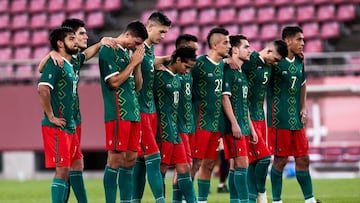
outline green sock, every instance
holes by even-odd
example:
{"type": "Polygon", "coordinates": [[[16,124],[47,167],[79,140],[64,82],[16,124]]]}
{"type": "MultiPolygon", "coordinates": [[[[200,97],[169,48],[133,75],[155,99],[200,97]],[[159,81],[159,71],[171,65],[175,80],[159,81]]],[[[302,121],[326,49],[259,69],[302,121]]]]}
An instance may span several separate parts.
{"type": "Polygon", "coordinates": [[[198,201],[207,201],[207,198],[209,193],[210,185],[210,180],[204,180],[198,179],[198,201]]]}
{"type": "Polygon", "coordinates": [[[269,156],[258,161],[255,168],[256,180],[256,184],[257,192],[264,193],[266,190],[266,180],[268,172],[268,169],[270,162],[271,157],[269,156]]]}
{"type": "Polygon", "coordinates": [[[178,184],[173,184],[172,193],[172,202],[174,203],[178,203],[182,202],[182,194],[181,189],[180,189],[178,184]]]}
{"type": "Polygon", "coordinates": [[[238,195],[240,202],[245,202],[247,203],[249,199],[248,191],[247,178],[247,168],[235,168],[234,175],[234,182],[236,183],[235,185],[238,195]]]}
{"type": "Polygon", "coordinates": [[[120,202],[131,202],[132,195],[133,181],[133,167],[120,167],[119,170],[118,183],[120,191],[120,202]]]}
{"type": "Polygon", "coordinates": [[[67,182],[67,188],[65,194],[65,203],[68,203],[69,198],[70,194],[70,177],[69,180],[67,182]]]}
{"type": "Polygon", "coordinates": [[[195,192],[189,172],[181,174],[178,173],[177,175],[178,177],[178,184],[181,191],[184,196],[187,203],[193,203],[197,202],[196,197],[196,196],[195,192]]]}
{"type": "Polygon", "coordinates": [[[311,176],[310,175],[309,170],[305,170],[307,171],[296,171],[296,176],[298,183],[299,183],[304,196],[304,199],[308,199],[313,197],[313,192],[311,176]]]}
{"type": "Polygon", "coordinates": [[[273,201],[279,201],[281,200],[282,186],[282,172],[281,172],[277,170],[273,167],[271,169],[270,175],[271,179],[272,193],[272,197],[273,201]]]}
{"type": "Polygon", "coordinates": [[[68,186],[67,181],[66,181],[62,179],[57,178],[53,178],[52,181],[51,187],[51,191],[52,203],[61,203],[65,202],[66,195],[66,191],[68,186]]]}
{"type": "Polygon", "coordinates": [[[163,189],[163,195],[165,199],[166,196],[166,188],[165,181],[166,173],[161,172],[162,177],[163,189]]]}
{"type": "Polygon", "coordinates": [[[83,173],[82,171],[70,171],[70,177],[69,175],[70,184],[73,190],[78,203],[86,203],[88,202],[87,197],[85,186],[84,184],[83,173]]]}
{"type": "Polygon", "coordinates": [[[135,177],[137,177],[133,179],[133,183],[134,181],[132,192],[133,192],[132,197],[132,202],[135,203],[140,203],[143,196],[146,180],[146,168],[145,161],[143,157],[138,157],[136,160],[136,162],[133,171],[133,176],[135,177]]]}
{"type": "Polygon", "coordinates": [[[257,194],[258,192],[256,186],[256,176],[255,169],[257,162],[252,162],[254,163],[249,164],[247,172],[247,179],[249,195],[249,202],[251,203],[255,203],[257,199],[257,194]]]}
{"type": "Polygon", "coordinates": [[[146,168],[146,170],[148,181],[156,202],[165,202],[163,186],[163,180],[162,175],[160,171],[160,164],[161,158],[159,153],[148,156],[148,157],[145,158],[146,168]]]}
{"type": "Polygon", "coordinates": [[[106,166],[104,172],[103,182],[105,194],[106,203],[114,203],[116,202],[117,184],[118,169],[114,169],[109,167],[110,166],[106,166]]]}
{"type": "Polygon", "coordinates": [[[230,203],[238,203],[239,201],[238,193],[237,193],[234,180],[234,170],[232,169],[230,169],[228,175],[228,184],[230,196],[230,203]]]}

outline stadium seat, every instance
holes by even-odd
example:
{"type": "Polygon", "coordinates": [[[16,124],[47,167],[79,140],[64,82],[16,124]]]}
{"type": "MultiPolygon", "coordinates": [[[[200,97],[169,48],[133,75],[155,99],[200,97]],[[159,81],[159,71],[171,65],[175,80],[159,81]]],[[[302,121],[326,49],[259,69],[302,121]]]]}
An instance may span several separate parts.
{"type": "Polygon", "coordinates": [[[299,6],[297,10],[297,21],[300,23],[309,21],[313,21],[315,18],[315,7],[312,5],[308,5],[304,6],[299,6]]]}
{"type": "Polygon", "coordinates": [[[13,1],[9,1],[11,2],[11,6],[10,11],[12,13],[22,13],[26,11],[27,9],[27,0],[11,0],[13,1]]]}
{"type": "Polygon", "coordinates": [[[360,160],[360,146],[352,146],[350,147],[346,147],[345,151],[344,160],[344,161],[351,162],[359,162],[360,160]]]}
{"type": "Polygon", "coordinates": [[[197,13],[196,9],[187,9],[189,10],[185,10],[181,11],[179,19],[179,24],[182,25],[187,25],[192,24],[195,22],[193,21],[197,19],[197,13]]]}
{"type": "Polygon", "coordinates": [[[259,27],[257,24],[248,24],[250,25],[246,25],[242,26],[241,31],[241,33],[245,35],[249,40],[253,40],[258,39],[259,27]]]}
{"type": "Polygon", "coordinates": [[[262,48],[262,44],[261,42],[257,40],[254,40],[249,42],[251,51],[260,51],[263,47],[262,48]]]}
{"type": "Polygon", "coordinates": [[[164,50],[165,48],[163,44],[161,42],[159,45],[158,43],[155,47],[154,45],[154,52],[155,56],[161,56],[165,55],[164,50]]]}
{"type": "Polygon", "coordinates": [[[67,12],[71,12],[83,10],[83,0],[68,0],[66,6],[66,10],[67,12]]]}
{"type": "Polygon", "coordinates": [[[343,157],[343,148],[341,147],[326,147],[324,148],[323,149],[323,157],[324,157],[323,161],[326,162],[335,162],[342,161],[343,157]]]}
{"type": "Polygon", "coordinates": [[[171,27],[163,40],[161,41],[166,44],[168,43],[172,43],[175,42],[176,38],[179,36],[180,32],[180,28],[178,26],[175,26],[171,27]]]}
{"type": "MultiPolygon", "coordinates": [[[[214,8],[210,8],[208,9],[204,9],[200,11],[199,15],[199,19],[198,23],[201,25],[204,25],[215,24],[217,20],[217,10],[214,8]]],[[[193,23],[193,21],[195,19],[191,19],[193,23]]]]}
{"type": "Polygon", "coordinates": [[[33,46],[40,46],[47,45],[49,43],[48,38],[49,34],[48,30],[42,29],[44,30],[37,30],[33,31],[32,35],[31,44],[33,46]]]}
{"type": "Polygon", "coordinates": [[[242,24],[243,23],[249,23],[253,22],[256,18],[255,19],[256,10],[252,7],[248,7],[246,8],[240,9],[240,12],[239,10],[238,15],[236,19],[237,19],[237,22],[242,24]]]}
{"type": "Polygon", "coordinates": [[[313,3],[317,5],[322,4],[329,4],[329,0],[314,0],[313,3]]]}
{"type": "Polygon", "coordinates": [[[216,8],[220,8],[233,6],[233,4],[234,4],[232,0],[216,0],[215,5],[216,8]]]}
{"type": "Polygon", "coordinates": [[[296,5],[311,4],[312,2],[312,0],[295,0],[292,2],[296,5]]]}
{"type": "Polygon", "coordinates": [[[30,2],[30,6],[28,10],[32,13],[39,12],[43,12],[47,7],[46,2],[47,4],[47,0],[31,0],[30,2]]]}
{"type": "Polygon", "coordinates": [[[194,4],[193,0],[181,0],[177,2],[177,8],[180,9],[184,9],[191,8],[195,5],[194,4]]]}
{"type": "Polygon", "coordinates": [[[317,22],[311,22],[307,23],[304,23],[302,26],[304,37],[307,39],[317,38],[318,37],[320,32],[319,25],[317,22]]]}
{"type": "Polygon", "coordinates": [[[276,6],[278,6],[289,5],[293,3],[293,1],[291,0],[274,0],[273,4],[276,6]]]}
{"type": "Polygon", "coordinates": [[[165,10],[163,13],[172,21],[172,25],[174,25],[178,23],[178,13],[177,9],[172,9],[170,10],[165,10]]]}
{"type": "Polygon", "coordinates": [[[235,8],[222,8],[224,9],[220,9],[219,14],[217,19],[219,20],[217,21],[219,25],[223,25],[231,23],[235,22],[234,21],[235,18],[236,20],[236,14],[237,12],[235,8]]]}
{"type": "Polygon", "coordinates": [[[72,18],[84,20],[85,18],[85,13],[81,11],[77,11],[75,12],[69,13],[67,16],[67,18],[72,18]]]}
{"type": "Polygon", "coordinates": [[[0,29],[6,29],[10,28],[10,18],[8,14],[6,13],[4,14],[0,14],[0,29]]]}
{"type": "Polygon", "coordinates": [[[331,4],[329,5],[322,5],[318,8],[317,13],[317,20],[320,21],[326,21],[333,20],[335,17],[335,6],[331,4]]]}
{"type": "Polygon", "coordinates": [[[30,31],[28,30],[18,30],[20,31],[16,31],[13,35],[12,43],[14,46],[29,45],[30,41],[30,31]]]}
{"type": "Polygon", "coordinates": [[[141,19],[141,22],[146,23],[148,19],[153,11],[150,10],[142,12],[140,19],[141,19]]]}
{"type": "Polygon", "coordinates": [[[295,18],[295,7],[293,6],[284,6],[279,8],[277,13],[277,21],[280,23],[293,22],[295,18]]]}
{"type": "Polygon", "coordinates": [[[102,8],[102,0],[85,0],[86,4],[85,5],[85,11],[90,12],[88,11],[102,10],[103,6],[102,8]]]}
{"type": "Polygon", "coordinates": [[[165,49],[165,50],[164,54],[167,55],[171,55],[175,50],[175,46],[172,44],[168,44],[165,49]]]}
{"type": "Polygon", "coordinates": [[[31,18],[30,27],[31,29],[46,28],[48,23],[48,17],[46,13],[35,13],[37,14],[33,14],[31,18]]]}
{"type": "Polygon", "coordinates": [[[231,25],[227,25],[223,27],[228,30],[231,36],[232,35],[239,34],[239,26],[236,24],[229,24],[231,25]]]}
{"type": "Polygon", "coordinates": [[[3,13],[8,12],[9,6],[9,1],[7,0],[0,0],[0,13],[3,13]]]}
{"type": "Polygon", "coordinates": [[[255,0],[254,3],[254,4],[256,7],[260,7],[269,6],[273,4],[272,0],[255,0]]]}
{"type": "Polygon", "coordinates": [[[65,20],[66,16],[64,12],[60,12],[56,13],[52,13],[50,16],[50,20],[48,25],[50,29],[51,29],[61,26],[62,22],[65,20]]]}
{"type": "Polygon", "coordinates": [[[257,14],[257,21],[262,24],[262,23],[273,22],[275,18],[275,8],[271,6],[267,6],[269,7],[263,7],[258,9],[257,14]]]}
{"type": "Polygon", "coordinates": [[[121,0],[103,0],[105,1],[104,4],[104,10],[107,11],[111,11],[120,10],[122,6],[121,0]]]}
{"type": "Polygon", "coordinates": [[[5,47],[1,48],[0,46],[0,60],[8,60],[13,58],[13,52],[11,47],[5,47]]]}
{"type": "Polygon", "coordinates": [[[11,26],[12,24],[12,29],[23,29],[28,28],[29,20],[28,14],[27,13],[23,13],[21,14],[17,14],[12,17],[12,21],[11,26]]]}
{"type": "Polygon", "coordinates": [[[354,4],[342,4],[344,5],[339,5],[336,16],[338,21],[345,21],[352,20],[356,18],[356,8],[354,4]]]}
{"type": "Polygon", "coordinates": [[[96,11],[94,12],[88,13],[88,14],[86,18],[86,26],[89,28],[98,28],[103,26],[105,22],[104,13],[101,11],[96,11]]]}
{"type": "Polygon", "coordinates": [[[261,26],[260,35],[260,39],[263,41],[269,41],[273,40],[277,38],[279,38],[279,34],[278,25],[274,23],[270,23],[272,24],[266,24],[261,26]]]}
{"type": "Polygon", "coordinates": [[[50,51],[50,48],[47,46],[40,46],[42,47],[38,47],[34,48],[33,58],[36,59],[40,60],[41,59],[45,57],[50,51]]]}
{"type": "Polygon", "coordinates": [[[337,22],[325,22],[321,27],[321,38],[326,39],[338,37],[340,33],[339,23],[337,22]]]}
{"type": "Polygon", "coordinates": [[[214,26],[210,25],[211,26],[206,26],[202,27],[201,31],[201,35],[200,36],[199,41],[204,42],[206,45],[207,47],[207,36],[209,32],[214,26]]]}
{"type": "Polygon", "coordinates": [[[233,5],[238,8],[251,7],[253,4],[253,0],[234,0],[234,1],[233,5]]]}
{"type": "Polygon", "coordinates": [[[197,8],[200,9],[212,7],[214,7],[214,3],[213,0],[197,0],[196,5],[197,8]]]}
{"type": "Polygon", "coordinates": [[[98,79],[100,78],[100,74],[99,65],[97,64],[92,64],[84,66],[84,68],[80,73],[80,77],[83,78],[85,79],[83,80],[93,80],[98,79]]]}
{"type": "Polygon", "coordinates": [[[157,9],[162,10],[170,9],[172,8],[176,8],[176,5],[175,0],[158,0],[156,6],[157,9]]]}
{"type": "Polygon", "coordinates": [[[15,70],[15,78],[21,80],[29,80],[33,79],[34,75],[33,67],[30,65],[19,65],[21,66],[17,66],[15,70]]]}
{"type": "Polygon", "coordinates": [[[199,26],[195,25],[191,26],[187,26],[182,29],[181,33],[186,34],[191,34],[195,36],[200,36],[200,30],[199,26]]]}
{"type": "Polygon", "coordinates": [[[8,30],[4,30],[0,31],[0,47],[2,47],[7,46],[11,44],[11,36],[12,36],[10,31],[8,30]]]}
{"type": "Polygon", "coordinates": [[[52,13],[55,12],[59,11],[63,11],[63,10],[65,6],[65,0],[49,0],[48,3],[48,12],[52,13]]]}
{"type": "Polygon", "coordinates": [[[13,79],[14,75],[13,69],[12,65],[1,65],[0,68],[0,79],[1,81],[5,81],[13,79]]]}
{"type": "Polygon", "coordinates": [[[32,51],[30,47],[19,47],[15,49],[14,58],[17,59],[30,59],[31,57],[31,55],[32,51]]]}
{"type": "Polygon", "coordinates": [[[304,51],[306,53],[319,53],[323,51],[323,47],[322,42],[320,39],[316,39],[312,40],[308,40],[305,44],[304,51]]]}

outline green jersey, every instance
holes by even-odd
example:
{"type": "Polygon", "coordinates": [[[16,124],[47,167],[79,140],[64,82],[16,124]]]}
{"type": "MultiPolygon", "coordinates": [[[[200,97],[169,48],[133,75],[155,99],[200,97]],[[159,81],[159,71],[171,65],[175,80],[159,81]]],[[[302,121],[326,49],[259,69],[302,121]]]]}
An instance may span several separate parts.
{"type": "Polygon", "coordinates": [[[100,78],[104,104],[105,121],[117,120],[118,119],[130,121],[140,121],[140,116],[139,105],[137,97],[135,90],[135,82],[133,73],[129,76],[127,80],[122,83],[118,88],[114,89],[108,84],[108,79],[118,74],[126,68],[130,62],[129,51],[121,47],[117,50],[112,49],[105,46],[102,46],[99,52],[100,78]]]}
{"type": "MultiPolygon", "coordinates": [[[[231,69],[227,63],[224,68],[224,74],[223,95],[229,95],[230,100],[233,112],[236,119],[241,130],[241,133],[245,136],[250,136],[250,127],[248,117],[248,81],[246,75],[242,71],[236,70],[231,69]]],[[[221,134],[228,134],[232,132],[231,124],[224,112],[225,121],[224,126],[224,132],[221,134]]]]}
{"type": "Polygon", "coordinates": [[[154,85],[156,106],[159,120],[160,128],[158,132],[160,137],[164,140],[171,142],[175,144],[181,142],[181,138],[180,138],[177,126],[179,99],[180,85],[180,80],[177,74],[172,73],[170,70],[167,69],[163,71],[156,71],[154,85]]]}
{"type": "MultiPolygon", "coordinates": [[[[54,63],[50,58],[45,65],[39,81],[38,85],[46,85],[51,88],[50,95],[50,100],[53,111],[54,116],[59,118],[63,118],[66,120],[66,124],[63,130],[71,134],[75,133],[76,124],[73,116],[74,114],[74,96],[76,93],[76,81],[74,72],[73,67],[70,62],[65,59],[64,66],[63,68],[60,68],[54,64],[54,63]]],[[[44,117],[42,120],[42,125],[57,128],[54,124],[52,124],[46,114],[44,112],[44,117]]]]}
{"type": "Polygon", "coordinates": [[[221,98],[222,88],[223,70],[224,64],[222,60],[218,63],[215,62],[205,55],[198,58],[194,66],[191,71],[193,78],[193,97],[195,114],[194,120],[200,122],[199,125],[200,129],[207,130],[213,132],[219,132],[219,121],[221,110],[221,98]]]}
{"type": "Polygon", "coordinates": [[[72,66],[73,64],[74,74],[75,72],[76,86],[76,91],[74,101],[74,117],[76,124],[80,124],[81,122],[81,117],[79,100],[78,91],[78,87],[80,72],[80,70],[83,65],[85,61],[85,54],[82,52],[75,55],[73,55],[71,61],[72,66]]]}
{"type": "Polygon", "coordinates": [[[271,72],[271,67],[265,64],[263,59],[260,57],[259,53],[255,51],[251,53],[250,60],[245,62],[242,66],[242,69],[247,76],[249,84],[249,89],[248,102],[251,120],[262,121],[260,120],[265,120],[264,105],[264,101],[267,88],[269,84],[271,72]]]}
{"type": "Polygon", "coordinates": [[[146,113],[152,113],[156,112],[153,89],[154,77],[154,62],[155,58],[154,51],[154,46],[148,46],[145,42],[145,54],[141,65],[141,69],[143,80],[143,84],[141,89],[139,93],[139,97],[140,111],[146,113]]]}
{"type": "Polygon", "coordinates": [[[179,102],[178,115],[178,126],[179,132],[190,134],[194,133],[195,131],[194,115],[192,101],[192,85],[193,81],[191,73],[187,73],[189,74],[185,74],[179,75],[181,85],[179,102]]]}
{"type": "Polygon", "coordinates": [[[300,119],[301,101],[301,89],[305,82],[305,78],[304,65],[302,60],[296,57],[292,61],[286,58],[280,61],[278,65],[274,67],[273,76],[273,103],[274,107],[273,112],[274,113],[273,118],[273,127],[291,130],[298,130],[303,128],[303,124],[300,119]]]}

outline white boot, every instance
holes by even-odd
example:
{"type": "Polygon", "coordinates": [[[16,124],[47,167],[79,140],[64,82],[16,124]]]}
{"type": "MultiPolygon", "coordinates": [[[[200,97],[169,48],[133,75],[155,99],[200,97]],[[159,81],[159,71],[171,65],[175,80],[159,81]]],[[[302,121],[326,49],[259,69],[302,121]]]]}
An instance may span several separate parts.
{"type": "Polygon", "coordinates": [[[316,197],[312,197],[312,198],[307,199],[306,198],[305,203],[316,203],[317,202],[315,198],[316,197]]]}
{"type": "Polygon", "coordinates": [[[257,203],[268,203],[267,198],[266,192],[262,193],[258,193],[257,198],[257,203]]]}
{"type": "Polygon", "coordinates": [[[280,201],[272,201],[272,203],[283,203],[282,200],[278,200],[280,201]]]}

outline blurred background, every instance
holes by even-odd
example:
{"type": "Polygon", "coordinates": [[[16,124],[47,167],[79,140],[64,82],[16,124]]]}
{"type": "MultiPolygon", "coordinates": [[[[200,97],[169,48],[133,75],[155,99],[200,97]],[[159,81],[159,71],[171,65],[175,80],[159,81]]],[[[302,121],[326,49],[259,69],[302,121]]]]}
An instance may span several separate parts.
{"type": "MultiPolygon", "coordinates": [[[[165,39],[155,47],[156,56],[169,54],[174,50],[176,37],[180,34],[187,33],[195,35],[199,38],[200,54],[207,53],[206,36],[211,27],[222,25],[233,34],[244,33],[249,39],[252,49],[258,51],[270,41],[281,38],[281,29],[287,25],[300,25],[303,29],[306,42],[304,49],[308,89],[308,98],[307,105],[309,117],[307,131],[310,141],[313,177],[360,177],[360,169],[360,87],[360,0],[0,0],[0,177],[24,179],[40,177],[48,172],[44,167],[44,159],[42,151],[41,126],[42,111],[37,94],[37,81],[39,77],[37,66],[39,62],[50,50],[48,36],[50,30],[59,26],[65,18],[78,18],[85,21],[89,37],[89,45],[96,43],[104,36],[117,37],[129,21],[139,19],[145,23],[151,12],[155,10],[162,11],[174,22],[165,39]]],[[[102,171],[106,161],[105,144],[105,133],[103,121],[103,106],[99,80],[98,59],[94,58],[82,69],[79,88],[80,100],[83,121],[82,146],[85,157],[85,172],[102,171]]]]}

